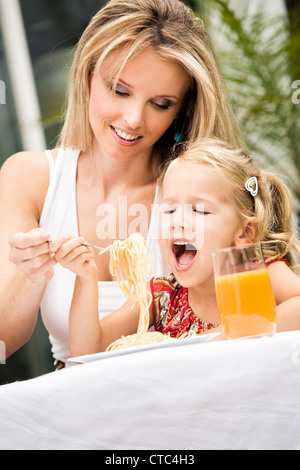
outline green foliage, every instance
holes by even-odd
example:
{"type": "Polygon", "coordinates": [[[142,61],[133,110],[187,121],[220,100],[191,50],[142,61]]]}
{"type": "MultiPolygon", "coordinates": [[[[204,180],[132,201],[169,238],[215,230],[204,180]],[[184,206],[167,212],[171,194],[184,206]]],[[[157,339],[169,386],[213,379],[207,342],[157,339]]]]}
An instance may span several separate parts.
{"type": "Polygon", "coordinates": [[[206,5],[207,23],[214,39],[215,50],[220,62],[232,104],[247,141],[248,146],[261,162],[275,167],[277,171],[282,172],[292,180],[295,192],[300,199],[300,141],[299,137],[300,125],[300,106],[297,102],[300,97],[300,90],[296,101],[296,81],[300,79],[300,63],[299,59],[300,39],[300,28],[290,24],[288,16],[275,16],[269,11],[267,16],[262,10],[254,14],[249,11],[251,2],[247,2],[247,6],[242,15],[230,8],[228,0],[210,0],[206,5]]]}

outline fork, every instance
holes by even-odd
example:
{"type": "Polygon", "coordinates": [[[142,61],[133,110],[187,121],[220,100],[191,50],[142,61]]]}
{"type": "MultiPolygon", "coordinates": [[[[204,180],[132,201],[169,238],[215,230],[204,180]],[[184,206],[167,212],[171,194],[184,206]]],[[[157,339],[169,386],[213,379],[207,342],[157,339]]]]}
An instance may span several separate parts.
{"type": "Polygon", "coordinates": [[[110,250],[106,249],[105,248],[90,244],[86,243],[83,243],[82,246],[85,246],[90,247],[96,249],[100,251],[103,250],[107,250],[105,251],[110,252],[110,250]]]}
{"type": "MultiPolygon", "coordinates": [[[[104,250],[106,249],[105,248],[90,244],[86,243],[84,243],[80,245],[83,246],[90,247],[96,249],[100,251],[104,250]]],[[[51,240],[47,240],[48,243],[50,243],[53,241],[51,240]]],[[[110,252],[110,250],[106,250],[108,252],[110,252]]]]}

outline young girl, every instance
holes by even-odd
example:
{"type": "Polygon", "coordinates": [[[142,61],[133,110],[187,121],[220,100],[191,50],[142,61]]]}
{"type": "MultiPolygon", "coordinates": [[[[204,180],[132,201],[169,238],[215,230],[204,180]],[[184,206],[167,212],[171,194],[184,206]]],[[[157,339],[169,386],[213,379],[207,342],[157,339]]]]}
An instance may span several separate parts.
{"type": "MultiPolygon", "coordinates": [[[[162,251],[170,266],[172,273],[166,278],[151,278],[150,287],[153,299],[150,315],[150,324],[163,333],[170,333],[174,338],[190,330],[200,333],[220,329],[215,292],[212,251],[231,246],[240,246],[254,242],[262,242],[277,306],[278,322],[277,331],[300,329],[300,278],[294,273],[295,263],[291,252],[293,248],[299,253],[299,246],[292,232],[290,196],[286,187],[276,176],[256,168],[249,156],[242,151],[234,149],[218,139],[206,139],[194,145],[170,164],[162,178],[162,203],[160,225],[160,243],[162,251]]],[[[83,238],[74,238],[63,243],[56,253],[56,259],[64,266],[72,270],[77,275],[70,315],[70,350],[73,355],[87,354],[105,350],[110,343],[119,338],[136,332],[138,323],[139,307],[132,307],[132,300],[99,322],[98,311],[97,270],[92,251],[81,245],[83,238]]]]}

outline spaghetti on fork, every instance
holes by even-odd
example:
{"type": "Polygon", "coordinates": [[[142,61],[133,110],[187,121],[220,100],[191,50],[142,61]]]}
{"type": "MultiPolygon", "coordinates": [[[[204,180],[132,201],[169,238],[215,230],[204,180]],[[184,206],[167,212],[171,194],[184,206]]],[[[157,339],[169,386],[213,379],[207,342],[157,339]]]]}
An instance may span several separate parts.
{"type": "Polygon", "coordinates": [[[143,236],[137,233],[133,233],[130,237],[123,241],[117,240],[111,245],[99,252],[99,256],[110,250],[110,261],[109,268],[112,276],[116,276],[119,285],[127,299],[131,298],[135,298],[140,308],[138,328],[137,333],[127,336],[123,336],[109,345],[105,351],[108,351],[159,342],[171,339],[169,335],[165,335],[157,331],[149,332],[149,311],[152,301],[152,296],[147,287],[148,281],[150,280],[153,261],[153,257],[149,248],[143,236]]]}

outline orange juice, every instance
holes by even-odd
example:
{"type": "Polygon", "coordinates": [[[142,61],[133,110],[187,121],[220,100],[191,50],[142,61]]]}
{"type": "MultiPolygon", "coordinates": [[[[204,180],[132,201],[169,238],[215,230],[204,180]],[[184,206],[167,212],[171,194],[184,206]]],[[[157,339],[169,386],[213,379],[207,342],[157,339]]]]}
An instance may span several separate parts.
{"type": "Polygon", "coordinates": [[[217,300],[220,319],[222,325],[225,333],[228,338],[238,338],[238,337],[274,334],[276,330],[276,305],[267,269],[261,269],[248,271],[221,276],[215,278],[217,300]]]}

